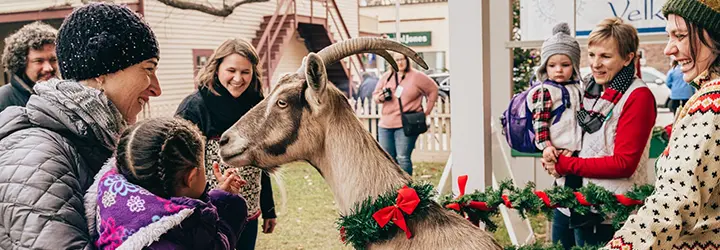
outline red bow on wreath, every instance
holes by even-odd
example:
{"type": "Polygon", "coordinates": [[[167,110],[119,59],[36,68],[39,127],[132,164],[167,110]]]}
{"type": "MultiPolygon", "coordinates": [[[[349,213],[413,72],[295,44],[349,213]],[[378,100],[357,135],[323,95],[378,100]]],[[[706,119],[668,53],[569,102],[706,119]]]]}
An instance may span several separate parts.
{"type": "MultiPolygon", "coordinates": [[[[468,207],[476,209],[483,211],[491,211],[492,209],[488,207],[485,202],[471,201],[466,203],[462,204],[458,202],[447,204],[446,208],[452,209],[460,212],[464,214],[462,210],[463,207],[468,207]]],[[[454,200],[458,200],[464,196],[468,177],[467,175],[458,176],[458,180],[459,196],[454,200]]]]}
{"type": "Polygon", "coordinates": [[[414,189],[405,186],[398,190],[398,195],[396,200],[396,204],[381,209],[373,214],[373,217],[380,227],[384,227],[391,221],[406,233],[408,239],[413,236],[407,227],[403,213],[410,215],[414,212],[420,201],[419,197],[414,189]]]}

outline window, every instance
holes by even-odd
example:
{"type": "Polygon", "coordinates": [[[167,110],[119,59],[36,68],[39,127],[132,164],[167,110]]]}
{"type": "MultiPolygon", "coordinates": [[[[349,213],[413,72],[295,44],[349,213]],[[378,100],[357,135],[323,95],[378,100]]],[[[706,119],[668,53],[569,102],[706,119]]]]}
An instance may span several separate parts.
{"type": "Polygon", "coordinates": [[[198,72],[203,66],[207,64],[208,59],[209,59],[213,52],[213,50],[209,49],[194,49],[192,50],[193,62],[193,77],[197,77],[198,72]]]}
{"type": "MultiPolygon", "coordinates": [[[[425,61],[428,65],[429,69],[428,68],[428,73],[437,73],[446,71],[445,56],[445,52],[441,51],[437,51],[435,52],[422,52],[418,53],[425,61]]],[[[413,64],[416,69],[423,70],[417,64],[413,64]]]]}

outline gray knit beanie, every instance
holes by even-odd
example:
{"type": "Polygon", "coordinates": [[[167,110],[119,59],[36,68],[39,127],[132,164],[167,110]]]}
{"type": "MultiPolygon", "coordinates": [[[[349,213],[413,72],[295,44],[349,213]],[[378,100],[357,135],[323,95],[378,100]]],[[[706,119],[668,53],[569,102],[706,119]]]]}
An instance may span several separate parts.
{"type": "Polygon", "coordinates": [[[546,70],[547,62],[550,57],[557,54],[563,54],[568,56],[572,61],[574,73],[574,80],[579,80],[579,75],[580,73],[579,68],[581,52],[579,44],[575,38],[570,35],[570,29],[567,23],[562,22],[556,25],[553,29],[553,35],[544,41],[541,50],[541,64],[536,73],[536,76],[539,81],[544,81],[548,79],[548,76],[546,70]]]}

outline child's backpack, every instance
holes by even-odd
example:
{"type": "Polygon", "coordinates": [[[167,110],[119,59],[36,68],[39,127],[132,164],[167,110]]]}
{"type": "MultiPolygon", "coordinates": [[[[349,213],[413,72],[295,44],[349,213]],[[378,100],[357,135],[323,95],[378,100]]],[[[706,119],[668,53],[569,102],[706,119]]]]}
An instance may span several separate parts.
{"type": "Polygon", "coordinates": [[[503,133],[510,147],[515,150],[525,153],[535,153],[540,151],[535,144],[535,134],[533,126],[533,115],[527,104],[527,96],[534,87],[540,84],[547,84],[561,89],[562,93],[562,105],[556,109],[551,111],[551,117],[555,117],[553,124],[557,123],[560,119],[563,112],[570,107],[570,102],[568,90],[563,86],[550,80],[543,82],[535,82],[529,89],[517,94],[512,97],[508,109],[502,114],[501,121],[503,128],[503,133]]]}

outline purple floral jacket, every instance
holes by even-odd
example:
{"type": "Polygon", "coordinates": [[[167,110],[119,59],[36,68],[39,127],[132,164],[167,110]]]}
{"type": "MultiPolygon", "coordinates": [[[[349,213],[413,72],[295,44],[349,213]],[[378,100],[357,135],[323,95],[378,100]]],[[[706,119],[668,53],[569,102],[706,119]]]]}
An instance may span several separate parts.
{"type": "Polygon", "coordinates": [[[90,187],[85,198],[85,204],[90,233],[99,249],[234,249],[238,238],[247,221],[247,203],[242,197],[219,190],[208,191],[199,199],[183,197],[174,197],[167,199],[157,196],[137,185],[128,182],[115,168],[115,159],[110,159],[96,177],[95,183],[90,187]]]}

